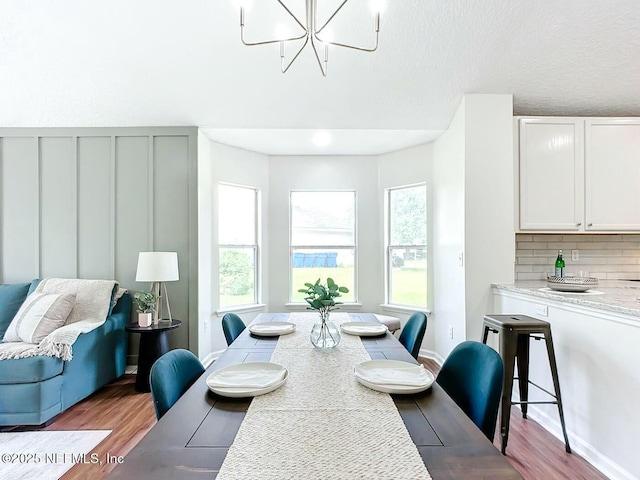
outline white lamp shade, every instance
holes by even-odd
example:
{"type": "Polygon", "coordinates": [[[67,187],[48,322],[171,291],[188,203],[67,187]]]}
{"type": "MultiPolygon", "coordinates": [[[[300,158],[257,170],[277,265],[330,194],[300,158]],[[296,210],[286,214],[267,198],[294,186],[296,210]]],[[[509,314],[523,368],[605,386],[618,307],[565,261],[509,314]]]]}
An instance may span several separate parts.
{"type": "Polygon", "coordinates": [[[138,260],[136,279],[137,282],[158,282],[175,281],[179,280],[178,261],[176,252],[140,252],[138,260]]]}

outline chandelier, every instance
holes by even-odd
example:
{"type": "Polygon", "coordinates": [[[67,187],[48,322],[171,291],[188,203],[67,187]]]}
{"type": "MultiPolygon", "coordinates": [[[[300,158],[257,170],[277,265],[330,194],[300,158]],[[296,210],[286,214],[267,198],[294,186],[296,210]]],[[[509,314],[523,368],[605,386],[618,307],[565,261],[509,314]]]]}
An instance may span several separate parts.
{"type": "Polygon", "coordinates": [[[329,46],[342,47],[364,52],[373,52],[377,49],[380,25],[380,11],[375,13],[375,43],[371,48],[331,41],[327,38],[323,39],[321,35],[323,31],[331,22],[349,0],[344,0],[323,25],[318,28],[317,21],[317,0],[305,0],[306,8],[306,25],[301,22],[281,0],[276,0],[292,18],[303,31],[300,35],[264,41],[248,42],[245,38],[245,10],[242,4],[240,8],[240,26],[242,43],[247,46],[253,46],[279,43],[280,48],[281,68],[282,73],[286,73],[305,47],[310,44],[322,73],[326,78],[329,52],[329,46]],[[305,40],[288,62],[286,58],[286,44],[304,39],[305,40]]]}

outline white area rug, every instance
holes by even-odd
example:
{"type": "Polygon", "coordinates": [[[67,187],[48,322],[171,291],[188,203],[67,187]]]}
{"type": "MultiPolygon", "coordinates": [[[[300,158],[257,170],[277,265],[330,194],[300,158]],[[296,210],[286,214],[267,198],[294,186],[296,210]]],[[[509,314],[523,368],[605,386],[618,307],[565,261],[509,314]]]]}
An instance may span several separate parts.
{"type": "Polygon", "coordinates": [[[88,430],[86,431],[56,431],[14,432],[0,433],[0,480],[57,480],[77,463],[85,463],[98,464],[106,460],[91,451],[110,434],[112,430],[88,430]]]}

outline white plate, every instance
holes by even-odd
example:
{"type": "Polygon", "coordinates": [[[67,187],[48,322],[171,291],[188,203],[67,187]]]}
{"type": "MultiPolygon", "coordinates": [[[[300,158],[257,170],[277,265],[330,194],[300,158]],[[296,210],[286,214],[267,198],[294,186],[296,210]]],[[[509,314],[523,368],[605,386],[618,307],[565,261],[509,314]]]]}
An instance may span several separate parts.
{"type": "Polygon", "coordinates": [[[386,334],[388,330],[387,326],[383,324],[376,322],[346,322],[341,325],[341,330],[345,333],[352,335],[361,336],[378,336],[386,334]]]}
{"type": "Polygon", "coordinates": [[[420,365],[394,360],[370,360],[359,364],[353,369],[358,382],[367,387],[380,392],[398,394],[411,394],[421,392],[431,387],[435,379],[433,374],[420,365]],[[415,375],[415,377],[420,379],[420,384],[410,385],[379,383],[367,378],[368,374],[372,374],[377,370],[384,370],[386,374],[394,375],[394,372],[398,377],[405,375],[410,377],[415,375]]]}
{"type": "Polygon", "coordinates": [[[248,362],[221,368],[214,372],[207,377],[206,382],[210,390],[219,395],[226,397],[237,398],[252,397],[265,394],[275,390],[282,386],[286,382],[288,375],[288,370],[281,365],[269,362],[248,362]],[[225,375],[236,373],[239,375],[248,375],[265,370],[267,374],[275,376],[282,372],[283,377],[275,383],[264,387],[248,386],[241,386],[225,387],[212,385],[216,378],[225,375]]]}
{"type": "Polygon", "coordinates": [[[296,327],[296,323],[286,322],[278,322],[275,321],[271,322],[265,322],[249,325],[249,331],[253,334],[257,336],[277,336],[289,334],[295,331],[296,327]]]}

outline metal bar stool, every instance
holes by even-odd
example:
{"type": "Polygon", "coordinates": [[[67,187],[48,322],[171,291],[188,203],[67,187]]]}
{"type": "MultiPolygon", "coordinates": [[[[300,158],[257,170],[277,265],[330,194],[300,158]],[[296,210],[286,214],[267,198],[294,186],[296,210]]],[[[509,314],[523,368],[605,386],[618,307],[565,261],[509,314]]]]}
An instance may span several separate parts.
{"type": "Polygon", "coordinates": [[[502,441],[501,450],[505,455],[508,442],[511,404],[521,404],[522,417],[526,419],[528,404],[557,404],[567,452],[571,453],[564,417],[556,363],[550,325],[548,322],[523,315],[488,315],[484,317],[482,341],[486,345],[489,331],[500,334],[501,355],[504,363],[504,380],[501,405],[501,420],[500,429],[502,441]],[[545,340],[554,388],[553,393],[529,380],[529,356],[530,338],[537,340],[545,340]],[[529,383],[555,399],[548,401],[528,401],[529,383]],[[520,397],[520,401],[512,401],[511,397],[514,379],[518,380],[520,397]],[[518,366],[517,377],[514,377],[514,365],[516,357],[518,366]]]}

